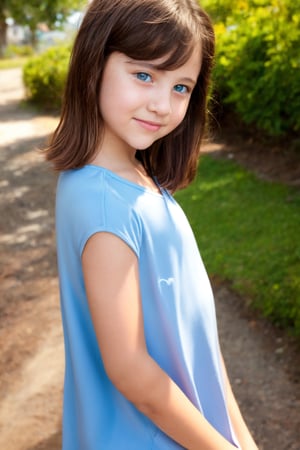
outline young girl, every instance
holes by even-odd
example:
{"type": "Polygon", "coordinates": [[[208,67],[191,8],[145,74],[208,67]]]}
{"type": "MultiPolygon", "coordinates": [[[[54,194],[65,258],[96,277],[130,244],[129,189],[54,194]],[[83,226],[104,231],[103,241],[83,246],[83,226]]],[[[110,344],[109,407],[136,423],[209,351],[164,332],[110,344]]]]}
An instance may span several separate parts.
{"type": "Polygon", "coordinates": [[[219,347],[213,298],[209,282],[190,227],[184,214],[172,196],[176,190],[187,185],[194,177],[205,125],[207,93],[214,51],[214,35],[210,20],[195,0],[94,0],[86,13],[74,45],[61,120],[47,151],[47,157],[61,173],[58,181],[56,214],[58,258],[66,360],[63,425],[63,450],[172,450],[185,448],[193,450],[227,450],[238,448],[253,450],[257,448],[242,418],[231,390],[219,347]]]}

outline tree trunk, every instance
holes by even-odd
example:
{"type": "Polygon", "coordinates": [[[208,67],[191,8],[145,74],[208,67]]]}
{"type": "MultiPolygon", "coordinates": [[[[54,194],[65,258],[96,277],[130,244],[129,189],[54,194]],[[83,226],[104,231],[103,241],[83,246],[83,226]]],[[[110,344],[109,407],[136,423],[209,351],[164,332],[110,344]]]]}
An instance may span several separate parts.
{"type": "Polygon", "coordinates": [[[29,24],[31,36],[31,44],[33,48],[33,49],[37,49],[37,34],[36,36],[37,29],[37,25],[32,23],[29,24]]]}
{"type": "Polygon", "coordinates": [[[7,41],[6,33],[7,31],[7,26],[4,13],[1,10],[0,13],[0,58],[3,58],[5,47],[6,49],[7,41]]]}

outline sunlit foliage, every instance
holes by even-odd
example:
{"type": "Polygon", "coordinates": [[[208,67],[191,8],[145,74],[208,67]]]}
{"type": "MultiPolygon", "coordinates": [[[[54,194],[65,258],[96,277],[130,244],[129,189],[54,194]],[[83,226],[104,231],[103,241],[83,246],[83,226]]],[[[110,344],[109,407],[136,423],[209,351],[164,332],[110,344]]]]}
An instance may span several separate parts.
{"type": "Polygon", "coordinates": [[[205,0],[201,2],[210,13],[215,23],[215,28],[217,39],[217,56],[215,72],[215,89],[223,103],[232,106],[246,124],[252,124],[274,136],[299,133],[300,127],[300,3],[293,0],[241,0],[234,2],[227,0],[205,0]]]}

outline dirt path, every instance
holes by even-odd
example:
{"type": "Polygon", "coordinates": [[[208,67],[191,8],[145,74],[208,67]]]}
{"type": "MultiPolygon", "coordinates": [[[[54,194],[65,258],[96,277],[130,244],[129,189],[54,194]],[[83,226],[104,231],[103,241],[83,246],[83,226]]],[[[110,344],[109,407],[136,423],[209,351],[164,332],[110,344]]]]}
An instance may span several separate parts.
{"type": "MultiPolygon", "coordinates": [[[[35,149],[53,129],[57,121],[56,117],[38,115],[32,110],[20,106],[23,92],[19,70],[0,71],[0,200],[1,204],[0,225],[0,344],[1,351],[0,368],[0,450],[59,450],[61,433],[60,424],[61,398],[63,371],[63,346],[60,319],[55,259],[53,206],[55,179],[35,149]]],[[[262,450],[300,450],[300,407],[299,376],[300,358],[291,347],[291,341],[268,324],[243,309],[241,300],[222,284],[214,280],[214,285],[222,346],[234,389],[244,414],[262,450]]]]}

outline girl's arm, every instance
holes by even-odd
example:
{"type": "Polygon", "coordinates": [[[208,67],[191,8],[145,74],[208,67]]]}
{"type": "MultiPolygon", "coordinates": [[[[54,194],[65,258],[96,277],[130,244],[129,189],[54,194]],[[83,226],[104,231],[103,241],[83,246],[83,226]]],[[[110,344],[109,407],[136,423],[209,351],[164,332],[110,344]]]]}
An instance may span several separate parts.
{"type": "Polygon", "coordinates": [[[143,318],[139,285],[138,261],[133,251],[119,238],[109,233],[97,233],[90,238],[83,252],[82,261],[86,289],[92,318],[105,368],[108,376],[117,389],[143,413],[151,419],[156,425],[177,442],[189,450],[232,450],[237,447],[230,443],[210,425],[199,411],[172,380],[157,364],[148,354],[144,337],[143,318]]]}
{"type": "Polygon", "coordinates": [[[224,360],[222,354],[221,357],[222,362],[227,396],[227,401],[229,413],[233,426],[235,433],[242,448],[242,450],[258,450],[258,448],[254,441],[252,436],[243,418],[237,402],[233,393],[229,380],[224,360]]]}

